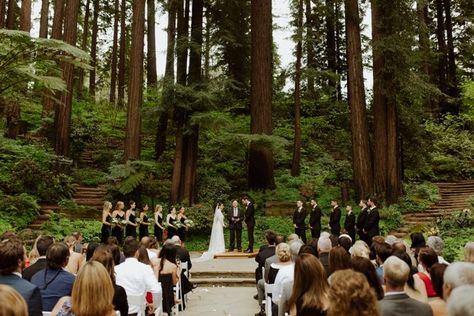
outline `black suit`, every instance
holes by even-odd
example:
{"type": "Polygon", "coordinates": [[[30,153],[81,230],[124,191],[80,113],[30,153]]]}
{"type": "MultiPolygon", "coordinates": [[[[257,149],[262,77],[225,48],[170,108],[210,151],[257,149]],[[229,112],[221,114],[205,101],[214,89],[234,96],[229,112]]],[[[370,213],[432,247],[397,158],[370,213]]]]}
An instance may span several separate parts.
{"type": "Polygon", "coordinates": [[[244,219],[244,215],[242,211],[237,206],[237,216],[234,216],[234,208],[232,207],[228,210],[227,215],[227,217],[229,222],[230,234],[230,240],[229,251],[230,251],[234,250],[235,244],[235,239],[237,239],[237,248],[240,252],[241,248],[241,244],[242,224],[242,220],[244,219]]]}
{"type": "Polygon", "coordinates": [[[405,293],[398,293],[400,294],[386,295],[380,302],[379,300],[379,305],[383,316],[403,316],[407,315],[428,316],[434,315],[431,308],[429,304],[423,303],[411,298],[405,293]]]}
{"type": "Polygon", "coordinates": [[[341,210],[339,206],[338,206],[334,208],[330,214],[330,219],[329,224],[331,228],[331,234],[336,235],[334,236],[339,236],[341,227],[340,224],[341,214],[341,210]]]}
{"type": "Polygon", "coordinates": [[[260,248],[260,249],[256,257],[255,256],[255,260],[258,264],[258,266],[256,269],[256,281],[260,280],[263,276],[262,275],[262,269],[265,265],[266,260],[270,257],[275,255],[275,248],[277,248],[273,245],[265,245],[260,248]]]}
{"type": "Polygon", "coordinates": [[[363,230],[364,229],[367,218],[368,212],[368,208],[363,208],[365,209],[362,209],[357,218],[357,223],[356,225],[359,238],[367,243],[367,239],[366,235],[363,230]]]}
{"type": "Polygon", "coordinates": [[[248,250],[249,250],[253,251],[254,241],[254,236],[255,216],[255,210],[253,205],[250,201],[246,206],[245,217],[245,222],[247,226],[248,236],[248,243],[249,241],[248,250]]]}
{"type": "Polygon", "coordinates": [[[306,242],[306,232],[305,234],[306,227],[305,220],[306,216],[306,212],[304,208],[300,208],[302,209],[296,209],[293,215],[293,224],[296,225],[295,230],[295,232],[300,238],[305,244],[306,242]]]}
{"type": "Polygon", "coordinates": [[[35,274],[41,270],[45,269],[46,267],[46,258],[39,258],[35,263],[24,270],[22,274],[23,279],[30,281],[34,274],[35,274]]]}
{"type": "Polygon", "coordinates": [[[310,215],[309,224],[311,228],[312,226],[311,233],[312,238],[318,238],[320,237],[321,229],[321,221],[322,213],[321,209],[317,204],[315,207],[313,207],[310,215]]]}
{"type": "Polygon", "coordinates": [[[351,238],[353,244],[355,241],[355,235],[356,231],[355,226],[355,216],[351,211],[351,213],[346,215],[346,216],[344,224],[344,228],[346,232],[351,238]]]}
{"type": "Polygon", "coordinates": [[[43,305],[42,304],[42,299],[40,290],[37,286],[14,274],[4,276],[0,276],[0,284],[8,285],[15,289],[25,300],[27,304],[29,313],[30,316],[42,316],[43,305]]]}
{"type": "Polygon", "coordinates": [[[376,207],[370,210],[371,209],[369,209],[366,222],[364,228],[364,230],[366,234],[369,246],[371,245],[373,237],[379,235],[379,212],[377,208],[376,207]]]}

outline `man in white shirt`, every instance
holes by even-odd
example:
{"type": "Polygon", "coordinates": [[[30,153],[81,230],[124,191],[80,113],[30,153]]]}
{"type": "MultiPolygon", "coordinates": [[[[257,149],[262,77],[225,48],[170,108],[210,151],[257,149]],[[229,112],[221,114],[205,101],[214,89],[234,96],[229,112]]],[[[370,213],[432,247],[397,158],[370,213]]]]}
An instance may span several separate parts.
{"type": "Polygon", "coordinates": [[[124,262],[119,265],[115,266],[116,278],[116,284],[121,286],[125,289],[129,306],[129,315],[135,315],[140,316],[145,315],[145,311],[146,303],[145,298],[146,292],[151,292],[153,296],[153,303],[154,307],[160,306],[162,298],[162,290],[161,286],[152,270],[151,266],[141,263],[137,260],[139,245],[134,237],[127,237],[124,242],[123,252],[126,258],[124,262]]]}

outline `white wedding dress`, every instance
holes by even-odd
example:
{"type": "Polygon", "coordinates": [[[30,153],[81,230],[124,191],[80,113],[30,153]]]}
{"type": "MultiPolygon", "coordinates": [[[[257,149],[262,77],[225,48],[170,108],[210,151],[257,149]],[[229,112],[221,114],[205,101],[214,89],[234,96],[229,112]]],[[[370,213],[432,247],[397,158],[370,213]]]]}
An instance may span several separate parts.
{"type": "Polygon", "coordinates": [[[205,261],[213,259],[215,254],[223,253],[225,252],[224,227],[224,216],[221,209],[216,207],[214,217],[208,251],[203,253],[201,257],[193,260],[195,262],[205,261]]]}

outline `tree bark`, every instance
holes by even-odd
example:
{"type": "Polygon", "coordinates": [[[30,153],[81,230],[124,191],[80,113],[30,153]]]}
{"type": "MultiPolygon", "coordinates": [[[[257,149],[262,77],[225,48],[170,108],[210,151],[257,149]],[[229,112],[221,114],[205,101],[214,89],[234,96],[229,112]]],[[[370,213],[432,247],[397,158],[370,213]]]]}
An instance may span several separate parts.
{"type": "MultiPolygon", "coordinates": [[[[453,30],[451,12],[451,0],[443,0],[445,14],[445,18],[447,46],[447,56],[448,61],[447,68],[448,94],[453,97],[458,96],[457,86],[456,71],[455,57],[453,37],[453,30]]],[[[454,108],[452,112],[457,114],[459,109],[454,108]]]]}
{"type": "Polygon", "coordinates": [[[147,85],[150,87],[155,86],[158,80],[157,75],[156,50],[155,25],[155,12],[156,14],[155,5],[155,0],[147,0],[147,35],[147,85]]]}
{"type": "Polygon", "coordinates": [[[0,28],[5,28],[5,22],[6,8],[7,0],[0,0],[0,28]]]}
{"type": "Polygon", "coordinates": [[[295,80],[294,103],[294,136],[293,155],[292,162],[291,175],[295,177],[300,175],[301,149],[301,70],[302,48],[303,26],[303,14],[304,16],[303,0],[298,0],[297,25],[296,65],[295,66],[295,80]]]}
{"type": "Polygon", "coordinates": [[[20,30],[23,31],[30,33],[31,29],[31,5],[31,0],[22,0],[21,3],[20,25],[20,30]]]}
{"type": "MultiPolygon", "coordinates": [[[[57,133],[55,150],[58,155],[69,156],[70,127],[71,119],[73,91],[73,87],[74,65],[69,63],[63,63],[63,78],[66,84],[67,90],[62,95],[61,100],[61,104],[56,107],[56,120],[57,124],[56,129],[57,133]]],[[[64,36],[64,41],[69,44],[74,46],[76,45],[78,17],[80,4],[80,0],[68,0],[66,8],[67,15],[65,19],[64,36]]]]}
{"type": "Polygon", "coordinates": [[[111,61],[111,80],[109,98],[109,103],[115,104],[116,99],[117,85],[117,75],[118,53],[118,36],[119,30],[120,8],[120,0],[114,0],[114,27],[112,52],[111,61]]]}
{"type": "MultiPolygon", "coordinates": [[[[429,27],[428,4],[428,0],[417,0],[418,29],[419,39],[419,47],[421,55],[421,70],[430,82],[432,78],[431,56],[429,27]]],[[[425,111],[433,115],[436,111],[436,105],[433,99],[428,96],[424,103],[425,111]]]]}
{"type": "Polygon", "coordinates": [[[97,56],[97,49],[98,27],[98,23],[100,7],[100,0],[93,0],[93,7],[94,11],[93,16],[92,30],[91,47],[91,69],[89,75],[89,95],[94,98],[96,94],[96,78],[97,56]]]}
{"type": "Polygon", "coordinates": [[[132,37],[132,47],[130,59],[130,68],[129,89],[127,119],[127,124],[125,144],[125,160],[135,160],[140,158],[140,148],[141,143],[140,139],[141,127],[141,109],[143,98],[143,77],[144,43],[145,21],[145,0],[133,0],[132,37]]]}
{"type": "Polygon", "coordinates": [[[41,13],[40,22],[39,37],[43,38],[47,38],[48,37],[48,33],[49,5],[49,0],[42,0],[41,13]]]}
{"type": "MultiPolygon", "coordinates": [[[[84,11],[84,24],[82,38],[81,49],[84,51],[88,50],[87,49],[88,37],[89,33],[89,29],[90,9],[90,1],[92,0],[87,0],[86,3],[84,11]]],[[[83,94],[84,86],[84,69],[80,68],[82,69],[79,69],[79,76],[77,86],[78,86],[77,93],[78,98],[82,98],[83,94]]]]}
{"type": "MultiPolygon", "coordinates": [[[[331,73],[331,77],[337,74],[337,67],[336,44],[336,35],[335,4],[334,0],[326,0],[326,12],[325,16],[326,24],[326,50],[328,71],[332,72],[331,73]]],[[[336,95],[337,88],[336,86],[337,84],[335,78],[330,78],[328,82],[333,94],[336,95]]]]}
{"type": "Polygon", "coordinates": [[[313,17],[312,9],[311,0],[305,0],[306,4],[306,41],[307,69],[307,93],[310,98],[315,96],[315,81],[313,72],[316,70],[316,63],[314,46],[313,17]]]}
{"type": "Polygon", "coordinates": [[[189,0],[178,0],[179,4],[177,10],[177,71],[177,83],[182,85],[186,85],[187,79],[187,66],[189,39],[189,0]]]}
{"type": "Polygon", "coordinates": [[[183,156],[183,133],[182,128],[179,124],[176,129],[176,145],[172,176],[171,191],[170,200],[171,204],[176,204],[180,199],[181,175],[183,156]]]}
{"type": "MultiPolygon", "coordinates": [[[[272,5],[271,0],[251,0],[251,105],[250,109],[251,117],[251,133],[272,135],[272,52],[273,47],[272,36],[272,5]]],[[[249,150],[248,173],[248,184],[250,188],[259,189],[273,189],[275,186],[273,174],[273,155],[271,149],[258,144],[252,143],[249,150]]]]}
{"type": "Polygon", "coordinates": [[[364,199],[368,196],[373,193],[373,180],[372,163],[369,148],[369,136],[367,119],[365,93],[363,73],[362,54],[360,32],[360,22],[358,0],[345,0],[346,40],[348,70],[348,101],[351,113],[352,149],[353,178],[358,199],[364,199]]]}
{"type": "Polygon", "coordinates": [[[16,29],[16,7],[17,9],[16,1],[14,0],[8,0],[8,8],[6,22],[6,28],[11,30],[16,29]]]}
{"type": "Polygon", "coordinates": [[[125,88],[126,82],[125,84],[126,61],[126,47],[127,41],[126,20],[127,0],[122,0],[121,4],[120,29],[120,35],[119,56],[118,79],[118,103],[120,107],[123,107],[125,98],[125,88]]]}
{"type": "Polygon", "coordinates": [[[435,0],[436,7],[436,11],[437,27],[436,32],[438,44],[438,52],[439,56],[438,63],[438,86],[442,92],[446,92],[447,90],[446,80],[447,80],[446,74],[447,72],[447,50],[445,36],[445,26],[443,12],[443,0],[435,0]]]}

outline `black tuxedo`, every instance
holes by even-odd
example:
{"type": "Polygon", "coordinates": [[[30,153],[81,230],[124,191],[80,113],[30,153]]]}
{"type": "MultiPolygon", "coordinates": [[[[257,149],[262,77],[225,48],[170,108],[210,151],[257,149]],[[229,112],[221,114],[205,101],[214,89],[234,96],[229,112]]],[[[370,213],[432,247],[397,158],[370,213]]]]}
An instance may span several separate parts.
{"type": "Polygon", "coordinates": [[[246,207],[245,216],[245,222],[247,226],[248,238],[249,245],[248,246],[248,250],[249,250],[253,251],[254,241],[254,236],[255,216],[255,210],[253,204],[254,203],[249,202],[246,207]]]}
{"type": "Polygon", "coordinates": [[[321,221],[322,213],[321,208],[317,205],[313,207],[310,215],[309,224],[311,228],[311,234],[312,238],[318,238],[320,237],[321,227],[321,221]]]}
{"type": "Polygon", "coordinates": [[[362,209],[357,218],[357,223],[356,225],[359,238],[367,243],[367,239],[366,235],[363,230],[364,229],[367,218],[368,213],[368,209],[367,207],[363,209],[362,209]]]}
{"type": "Polygon", "coordinates": [[[344,224],[344,228],[347,233],[351,238],[353,244],[355,241],[355,235],[356,231],[355,226],[355,216],[351,211],[351,213],[346,215],[345,221],[344,224]]]}
{"type": "Polygon", "coordinates": [[[330,215],[330,219],[329,223],[331,230],[331,234],[336,235],[334,236],[339,236],[341,227],[340,224],[341,214],[341,210],[339,206],[337,206],[331,211],[330,215]]]}
{"type": "Polygon", "coordinates": [[[41,270],[45,269],[46,267],[46,258],[39,258],[36,262],[27,268],[22,272],[22,276],[24,280],[30,281],[34,274],[35,274],[41,270]]]}
{"type": "Polygon", "coordinates": [[[234,216],[234,208],[232,207],[228,209],[227,216],[229,222],[230,234],[230,240],[229,251],[230,251],[234,250],[235,244],[235,239],[237,239],[237,248],[240,252],[241,248],[241,242],[242,226],[242,222],[244,218],[244,215],[241,209],[237,207],[237,216],[234,216]]]}
{"type": "Polygon", "coordinates": [[[302,210],[296,209],[293,215],[293,222],[296,226],[295,228],[295,232],[305,244],[306,242],[306,231],[305,233],[306,227],[305,220],[306,216],[306,212],[304,208],[300,208],[302,210]]]}
{"type": "Polygon", "coordinates": [[[379,213],[378,209],[376,207],[371,210],[369,208],[366,222],[364,227],[364,231],[366,234],[369,246],[371,245],[373,237],[379,235],[379,219],[380,221],[379,213]]]}
{"type": "Polygon", "coordinates": [[[260,280],[263,276],[262,275],[262,269],[265,265],[266,260],[270,257],[275,255],[275,251],[276,247],[273,245],[265,245],[260,248],[260,249],[256,257],[255,256],[255,260],[258,264],[258,266],[255,273],[256,275],[256,281],[260,280]]]}

